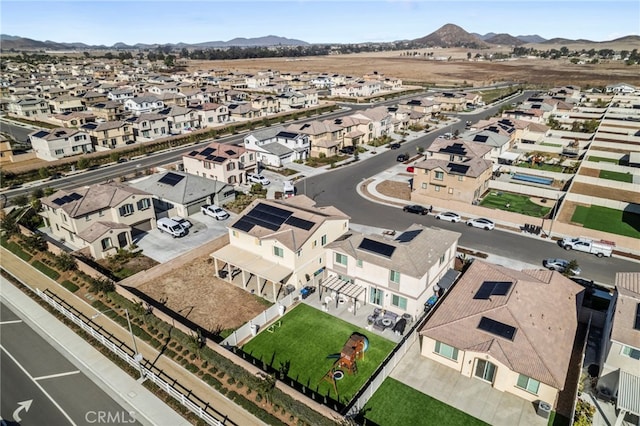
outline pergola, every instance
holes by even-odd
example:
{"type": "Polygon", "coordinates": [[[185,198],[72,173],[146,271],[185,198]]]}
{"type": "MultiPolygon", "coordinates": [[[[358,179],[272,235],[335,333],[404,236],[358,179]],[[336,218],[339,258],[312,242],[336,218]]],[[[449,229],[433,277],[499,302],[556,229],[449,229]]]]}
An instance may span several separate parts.
{"type": "Polygon", "coordinates": [[[366,290],[363,286],[344,280],[337,276],[330,276],[319,283],[319,297],[321,301],[323,290],[337,293],[336,294],[336,308],[338,307],[340,296],[344,296],[350,299],[353,304],[353,313],[356,314],[357,303],[358,297],[366,290]]]}
{"type": "Polygon", "coordinates": [[[616,404],[619,411],[616,421],[615,426],[620,426],[624,419],[626,413],[630,413],[640,417],[640,376],[632,374],[626,371],[620,370],[619,375],[617,402],[616,404]]]}
{"type": "Polygon", "coordinates": [[[234,271],[238,271],[242,276],[242,287],[247,290],[251,279],[256,276],[256,291],[261,294],[267,282],[271,282],[275,302],[277,301],[277,297],[283,289],[285,280],[292,274],[291,270],[287,267],[270,262],[258,255],[231,245],[228,245],[211,254],[211,256],[214,260],[216,276],[229,282],[237,275],[234,271]],[[227,272],[224,278],[220,276],[220,269],[227,272]],[[224,262],[224,265],[220,265],[219,262],[224,262]]]}

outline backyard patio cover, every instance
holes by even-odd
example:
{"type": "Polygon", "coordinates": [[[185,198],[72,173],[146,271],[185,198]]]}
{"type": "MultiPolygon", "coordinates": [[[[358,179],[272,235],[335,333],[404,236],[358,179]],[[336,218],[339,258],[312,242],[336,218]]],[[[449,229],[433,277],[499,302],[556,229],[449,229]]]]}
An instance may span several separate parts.
{"type": "Polygon", "coordinates": [[[340,295],[344,295],[348,297],[356,298],[365,291],[365,288],[357,284],[348,282],[343,280],[337,276],[330,276],[320,284],[320,285],[328,290],[334,291],[340,295]]]}
{"type": "MultiPolygon", "coordinates": [[[[640,417],[640,376],[632,374],[626,371],[620,370],[620,374],[618,388],[617,408],[620,410],[620,414],[618,418],[624,418],[624,413],[627,412],[640,417]]],[[[619,424],[617,420],[616,425],[619,424]]]]}
{"type": "Polygon", "coordinates": [[[260,256],[250,252],[231,245],[228,245],[211,254],[211,257],[221,260],[239,268],[254,275],[276,283],[283,282],[292,273],[291,269],[268,261],[264,259],[260,256]]]}

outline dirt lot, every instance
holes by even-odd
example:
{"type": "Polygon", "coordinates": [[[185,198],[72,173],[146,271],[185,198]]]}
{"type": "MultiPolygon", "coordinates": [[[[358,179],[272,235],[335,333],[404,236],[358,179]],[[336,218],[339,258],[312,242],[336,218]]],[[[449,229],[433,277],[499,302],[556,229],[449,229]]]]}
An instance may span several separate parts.
{"type": "Polygon", "coordinates": [[[192,61],[189,66],[189,71],[207,69],[227,69],[236,72],[256,72],[270,69],[284,72],[325,72],[359,76],[376,71],[387,76],[400,78],[407,82],[420,82],[443,85],[464,84],[483,86],[498,82],[510,81],[551,86],[561,85],[598,86],[623,82],[640,86],[640,74],[637,66],[627,66],[620,61],[590,65],[574,65],[567,60],[523,59],[500,62],[474,62],[466,60],[467,52],[484,54],[488,52],[463,49],[437,49],[434,55],[446,58],[452,57],[451,61],[440,61],[428,60],[421,56],[410,57],[401,56],[401,52],[378,52],[320,57],[291,58],[265,58],[242,60],[212,61],[192,61]]]}
{"type": "Polygon", "coordinates": [[[161,277],[145,283],[136,288],[158,301],[164,302],[166,306],[190,320],[210,331],[220,328],[220,330],[237,328],[256,316],[265,309],[265,303],[258,298],[243,290],[213,276],[214,272],[214,264],[209,262],[209,253],[198,257],[182,266],[162,275],[161,277]]]}
{"type": "Polygon", "coordinates": [[[403,182],[387,180],[382,182],[376,186],[376,190],[382,194],[387,196],[405,200],[410,200],[410,189],[406,182],[403,182]]]}

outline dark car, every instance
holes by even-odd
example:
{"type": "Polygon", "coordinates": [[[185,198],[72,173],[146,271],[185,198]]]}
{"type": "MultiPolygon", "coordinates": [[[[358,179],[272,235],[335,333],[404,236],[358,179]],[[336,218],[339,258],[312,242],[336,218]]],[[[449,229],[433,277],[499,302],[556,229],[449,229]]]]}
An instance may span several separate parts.
{"type": "Polygon", "coordinates": [[[341,154],[342,153],[345,154],[350,155],[354,154],[355,150],[355,147],[353,146],[346,146],[340,149],[341,154]]]}
{"type": "Polygon", "coordinates": [[[426,215],[429,213],[430,209],[427,208],[420,205],[409,205],[404,207],[403,206],[403,211],[416,214],[426,215]]]}
{"type": "Polygon", "coordinates": [[[400,143],[391,143],[390,145],[389,143],[389,148],[392,149],[398,149],[402,146],[401,145],[400,143]]]}
{"type": "Polygon", "coordinates": [[[408,161],[409,159],[409,155],[407,154],[401,154],[397,156],[397,161],[400,162],[408,161]]]}

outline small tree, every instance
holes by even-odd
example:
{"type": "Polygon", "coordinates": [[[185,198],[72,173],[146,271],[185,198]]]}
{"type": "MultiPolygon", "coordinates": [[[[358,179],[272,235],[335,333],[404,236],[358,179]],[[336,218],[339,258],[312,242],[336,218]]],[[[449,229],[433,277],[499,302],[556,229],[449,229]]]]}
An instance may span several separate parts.
{"type": "Polygon", "coordinates": [[[46,187],[44,190],[44,196],[48,196],[53,194],[55,191],[55,189],[50,187],[46,187]]]}
{"type": "Polygon", "coordinates": [[[81,157],[76,163],[76,165],[77,169],[82,170],[83,170],[89,167],[89,161],[87,158],[83,157],[81,157]]]}
{"type": "Polygon", "coordinates": [[[0,221],[0,229],[5,232],[6,236],[14,235],[19,233],[19,228],[14,216],[10,215],[5,215],[0,221]]]}
{"type": "Polygon", "coordinates": [[[38,174],[41,179],[45,179],[49,177],[50,175],[48,168],[44,167],[43,167],[38,170],[38,174]]]}
{"type": "Polygon", "coordinates": [[[12,203],[17,206],[21,207],[25,206],[29,203],[29,199],[27,195],[21,194],[16,196],[12,199],[12,203]]]}
{"type": "Polygon", "coordinates": [[[45,193],[43,189],[41,188],[37,188],[32,191],[31,196],[32,200],[37,199],[44,197],[45,193]]]}
{"type": "Polygon", "coordinates": [[[41,234],[37,234],[28,235],[24,237],[24,243],[27,249],[31,251],[47,251],[47,242],[41,234]]]}
{"type": "Polygon", "coordinates": [[[566,276],[570,276],[575,275],[573,271],[575,271],[580,268],[576,259],[572,259],[574,260],[570,260],[562,274],[566,276]]]}
{"type": "Polygon", "coordinates": [[[55,264],[58,269],[62,271],[66,271],[75,270],[77,267],[77,263],[75,257],[67,253],[61,253],[60,255],[56,256],[55,260],[55,264]]]}

